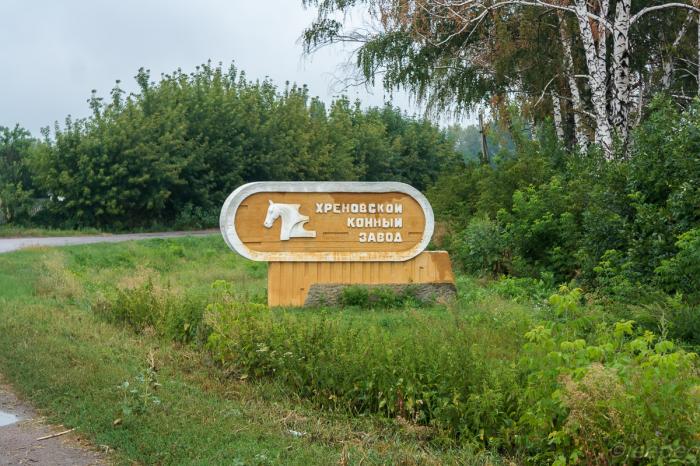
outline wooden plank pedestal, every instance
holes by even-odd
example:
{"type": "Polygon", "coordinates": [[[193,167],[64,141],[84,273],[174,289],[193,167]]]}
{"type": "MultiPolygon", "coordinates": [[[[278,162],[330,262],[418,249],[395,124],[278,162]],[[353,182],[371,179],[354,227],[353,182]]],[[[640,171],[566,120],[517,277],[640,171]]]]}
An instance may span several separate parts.
{"type": "Polygon", "coordinates": [[[430,251],[421,253],[412,259],[401,262],[268,262],[268,303],[270,307],[283,306],[296,307],[304,305],[310,287],[314,284],[338,284],[361,285],[449,283],[454,285],[454,278],[448,253],[444,251],[430,251]]]}

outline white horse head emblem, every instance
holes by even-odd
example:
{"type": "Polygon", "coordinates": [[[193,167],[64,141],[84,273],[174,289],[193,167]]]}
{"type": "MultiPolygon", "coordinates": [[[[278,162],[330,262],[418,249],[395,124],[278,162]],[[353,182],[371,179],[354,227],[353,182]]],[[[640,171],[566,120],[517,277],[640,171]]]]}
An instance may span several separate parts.
{"type": "Polygon", "coordinates": [[[299,213],[300,204],[289,204],[275,203],[269,199],[269,205],[264,223],[265,228],[272,227],[277,218],[282,217],[282,222],[280,236],[280,240],[288,240],[292,238],[298,237],[302,238],[307,237],[316,238],[316,231],[308,231],[304,229],[304,225],[309,221],[309,217],[299,213]]]}

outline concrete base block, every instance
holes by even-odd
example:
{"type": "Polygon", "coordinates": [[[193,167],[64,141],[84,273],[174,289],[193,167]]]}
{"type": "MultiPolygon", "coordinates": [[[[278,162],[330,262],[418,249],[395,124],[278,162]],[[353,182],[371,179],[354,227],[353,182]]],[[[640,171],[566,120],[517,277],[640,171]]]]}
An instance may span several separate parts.
{"type": "Polygon", "coordinates": [[[343,294],[343,290],[349,287],[360,287],[365,288],[369,291],[378,289],[388,289],[398,296],[407,294],[413,297],[418,301],[425,304],[436,303],[444,303],[455,299],[456,295],[456,286],[452,283],[427,283],[405,284],[376,284],[372,285],[360,284],[327,284],[317,283],[312,284],[307,295],[304,303],[304,307],[334,306],[341,304],[343,294]]]}

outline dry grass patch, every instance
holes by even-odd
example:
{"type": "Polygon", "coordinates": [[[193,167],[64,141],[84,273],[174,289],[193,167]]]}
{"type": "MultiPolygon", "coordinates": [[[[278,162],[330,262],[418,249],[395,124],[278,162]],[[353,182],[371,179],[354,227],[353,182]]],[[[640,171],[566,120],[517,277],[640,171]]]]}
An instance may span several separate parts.
{"type": "Polygon", "coordinates": [[[82,297],[84,293],[83,286],[73,272],[66,267],[66,259],[63,253],[53,250],[46,253],[42,259],[40,268],[41,272],[36,281],[35,288],[37,296],[49,297],[59,299],[75,300],[82,297]]]}

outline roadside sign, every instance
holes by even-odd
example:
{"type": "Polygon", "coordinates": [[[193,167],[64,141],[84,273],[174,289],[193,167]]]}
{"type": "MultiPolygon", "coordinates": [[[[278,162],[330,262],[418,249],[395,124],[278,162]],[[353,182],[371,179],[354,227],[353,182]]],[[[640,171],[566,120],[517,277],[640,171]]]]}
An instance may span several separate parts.
{"type": "Polygon", "coordinates": [[[256,182],[241,186],[228,197],[222,209],[220,223],[222,234],[230,248],[245,257],[253,260],[273,262],[309,262],[406,261],[416,256],[426,248],[433,233],[434,219],[431,207],[425,196],[407,184],[395,182],[256,182]]]}

